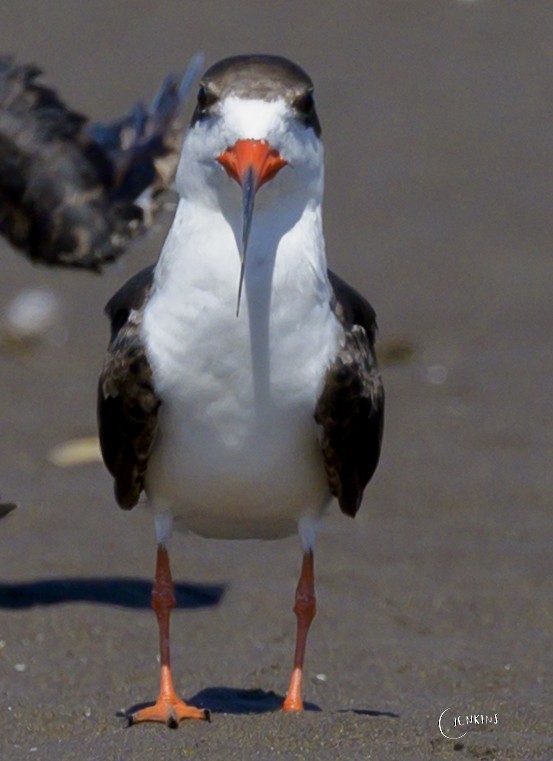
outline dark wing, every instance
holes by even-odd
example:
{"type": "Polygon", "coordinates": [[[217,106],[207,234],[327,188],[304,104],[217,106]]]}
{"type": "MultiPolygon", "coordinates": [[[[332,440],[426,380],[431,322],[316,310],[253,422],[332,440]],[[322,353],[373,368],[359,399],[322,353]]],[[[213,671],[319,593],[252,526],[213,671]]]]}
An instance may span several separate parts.
{"type": "Polygon", "coordinates": [[[98,388],[98,419],[100,444],[104,461],[115,481],[114,488],[117,501],[122,508],[129,509],[135,506],[142,492],[148,460],[157,431],[157,417],[160,401],[153,388],[152,373],[139,332],[145,302],[151,289],[153,277],[153,267],[149,267],[133,277],[112,298],[106,307],[106,311],[111,321],[111,338],[106,359],[100,376],[98,388]]]}
{"type": "Polygon", "coordinates": [[[354,517],[361,504],[364,489],[376,469],[379,460],[383,428],[384,402],[384,391],[375,356],[376,315],[369,303],[350,286],[329,270],[328,274],[335,298],[334,308],[346,331],[345,342],[334,362],[327,372],[324,387],[315,410],[315,419],[322,429],[321,444],[331,493],[338,499],[341,510],[348,515],[354,517]]]}
{"type": "Polygon", "coordinates": [[[85,117],[69,109],[53,90],[36,81],[41,72],[36,66],[16,65],[9,59],[0,57],[0,232],[33,260],[52,265],[99,270],[102,264],[119,256],[132,236],[144,229],[151,216],[151,198],[173,180],[183,131],[182,108],[191,77],[189,70],[181,82],[174,76],[167,77],[148,109],[139,103],[124,117],[111,124],[88,124],[85,117]]]}

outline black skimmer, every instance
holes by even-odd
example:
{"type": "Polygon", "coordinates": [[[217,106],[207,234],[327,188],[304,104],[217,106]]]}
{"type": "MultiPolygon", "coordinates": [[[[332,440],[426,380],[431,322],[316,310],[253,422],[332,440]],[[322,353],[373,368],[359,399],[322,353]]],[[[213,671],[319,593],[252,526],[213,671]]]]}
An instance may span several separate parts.
{"type": "Polygon", "coordinates": [[[162,721],[174,726],[183,718],[207,718],[207,712],[182,702],[175,694],[170,670],[169,615],[174,604],[168,547],[173,525],[206,537],[274,539],[299,531],[304,558],[295,599],[297,634],[292,678],[283,707],[286,711],[302,710],[302,673],[308,629],[315,614],[313,551],[319,522],[335,496],[344,514],[356,515],[364,490],[378,463],[382,435],[384,395],[374,353],[375,313],[365,299],[327,268],[322,229],[323,151],[311,80],[300,67],[281,57],[254,55],[225,59],[209,69],[201,81],[196,109],[184,139],[176,183],[181,200],[158,263],[133,277],[107,304],[113,333],[99,383],[99,431],[104,460],[115,480],[115,494],[120,507],[132,509],[144,490],[154,513],[158,549],[152,604],[160,624],[161,682],[157,703],[130,716],[131,722],[162,721]]]}
{"type": "Polygon", "coordinates": [[[126,116],[109,124],[92,124],[83,116],[69,109],[53,90],[36,81],[41,69],[30,65],[16,65],[8,58],[0,58],[0,233],[32,260],[49,265],[99,270],[103,263],[114,259],[123,252],[130,238],[146,228],[154,208],[153,197],[171,182],[178,162],[183,126],[181,121],[183,101],[190,87],[197,79],[202,58],[196,55],[182,80],[171,74],[165,79],[149,108],[137,103],[126,116]]]}

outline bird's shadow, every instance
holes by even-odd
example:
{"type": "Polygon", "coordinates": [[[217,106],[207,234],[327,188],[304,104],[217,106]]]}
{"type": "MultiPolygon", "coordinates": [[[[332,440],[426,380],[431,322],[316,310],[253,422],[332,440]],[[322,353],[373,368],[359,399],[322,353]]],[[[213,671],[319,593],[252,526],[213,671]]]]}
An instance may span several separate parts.
{"type": "Polygon", "coordinates": [[[366,709],[349,708],[345,709],[338,709],[337,713],[352,713],[358,715],[363,715],[378,718],[378,717],[395,718],[393,719],[400,718],[400,714],[395,713],[390,711],[381,711],[373,709],[366,709]]]}
{"type": "MultiPolygon", "coordinates": [[[[284,697],[272,691],[267,691],[260,689],[242,689],[222,686],[205,688],[187,699],[188,703],[199,708],[207,709],[210,714],[233,714],[237,715],[266,713],[278,711],[282,708],[284,697]]],[[[117,714],[128,719],[133,713],[143,708],[151,706],[154,702],[147,702],[134,705],[126,711],[117,714]]],[[[320,707],[310,702],[304,702],[304,710],[316,712],[321,711],[320,707]]]]}
{"type": "MultiPolygon", "coordinates": [[[[0,583],[0,609],[21,609],[75,602],[120,606],[127,608],[149,608],[151,603],[152,582],[148,580],[124,577],[106,578],[56,578],[22,582],[0,583]]],[[[225,585],[221,584],[180,583],[175,583],[176,608],[193,609],[217,605],[225,593],[225,585]]]]}
{"type": "MultiPolygon", "coordinates": [[[[260,714],[280,710],[284,701],[284,696],[278,694],[273,691],[266,691],[262,689],[243,689],[221,686],[205,688],[191,698],[191,703],[207,708],[213,713],[244,714],[260,714]]],[[[305,702],[304,706],[306,711],[321,711],[320,707],[313,703],[305,702]]]]}

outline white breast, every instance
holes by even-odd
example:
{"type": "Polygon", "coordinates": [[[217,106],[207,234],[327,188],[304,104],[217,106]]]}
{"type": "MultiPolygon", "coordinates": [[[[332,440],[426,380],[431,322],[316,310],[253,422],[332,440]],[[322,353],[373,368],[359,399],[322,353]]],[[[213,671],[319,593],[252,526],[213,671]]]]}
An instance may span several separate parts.
{"type": "Polygon", "coordinates": [[[255,213],[249,248],[241,315],[235,316],[240,261],[236,241],[239,233],[221,213],[182,201],[157,269],[153,294],[144,313],[143,334],[161,402],[158,435],[148,468],[146,486],[149,498],[158,508],[171,509],[177,525],[205,536],[234,538],[282,536],[294,532],[301,517],[318,515],[330,500],[313,412],[323,384],[325,370],[335,357],[343,332],[331,309],[319,208],[306,209],[296,223],[283,229],[268,224],[262,208],[255,213]]]}

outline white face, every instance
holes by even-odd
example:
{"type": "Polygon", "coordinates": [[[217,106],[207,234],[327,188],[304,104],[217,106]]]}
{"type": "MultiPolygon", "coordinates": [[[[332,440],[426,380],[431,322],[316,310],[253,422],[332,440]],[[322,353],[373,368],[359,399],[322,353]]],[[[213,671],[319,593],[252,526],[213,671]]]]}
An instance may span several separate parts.
{"type": "Polygon", "coordinates": [[[307,127],[299,121],[292,107],[283,99],[269,101],[228,96],[216,104],[207,117],[197,121],[187,132],[184,141],[175,185],[182,197],[212,207],[235,208],[241,214],[241,192],[237,183],[231,179],[216,158],[239,140],[253,139],[267,141],[287,163],[272,180],[268,181],[257,193],[256,208],[269,207],[283,195],[303,204],[320,203],[322,199],[324,166],[322,143],[311,127],[307,127]]]}

